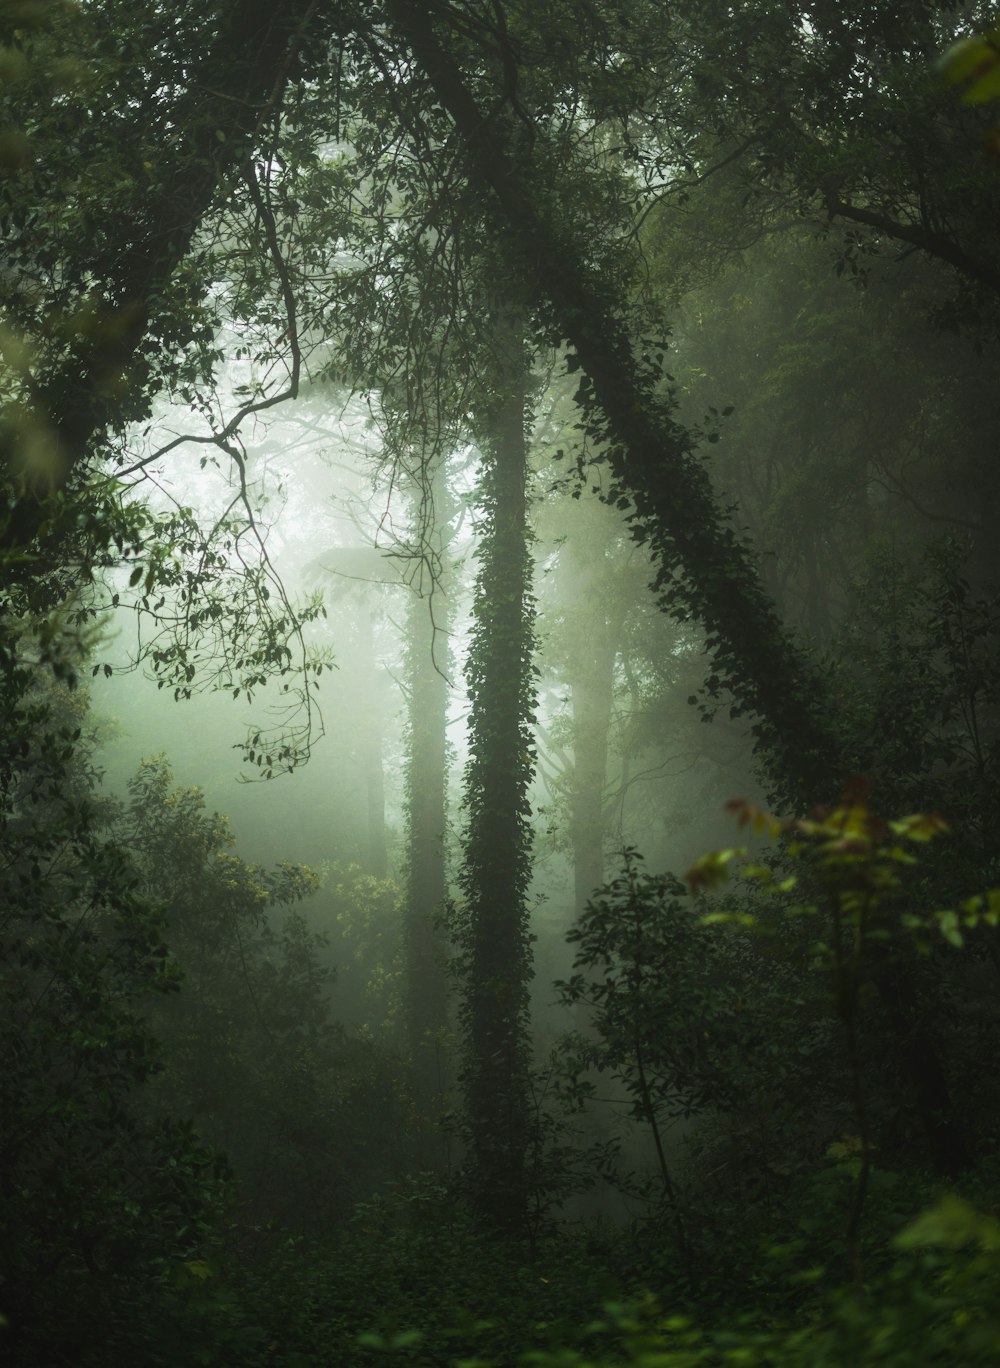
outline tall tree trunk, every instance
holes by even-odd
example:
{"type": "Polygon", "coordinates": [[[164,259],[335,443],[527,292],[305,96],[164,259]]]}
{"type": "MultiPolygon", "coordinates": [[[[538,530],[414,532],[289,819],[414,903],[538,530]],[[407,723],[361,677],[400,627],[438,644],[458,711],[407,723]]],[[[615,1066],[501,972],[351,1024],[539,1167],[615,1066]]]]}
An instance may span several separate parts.
{"type": "Polygon", "coordinates": [[[571,700],[573,765],[570,794],[570,832],[573,855],[575,912],[579,916],[595,889],[604,882],[604,809],[614,673],[619,627],[607,594],[606,545],[602,556],[592,540],[570,537],[564,546],[566,581],[563,597],[572,628],[567,673],[571,700]]]}
{"type": "MultiPolygon", "coordinates": [[[[443,947],[437,926],[446,895],[445,837],[446,829],[448,672],[451,662],[449,631],[452,614],[445,580],[439,569],[433,583],[412,585],[407,615],[406,671],[409,689],[406,776],[407,845],[405,889],[406,1009],[416,1102],[427,1140],[418,1146],[420,1160],[434,1167],[441,1146],[432,1132],[433,1120],[449,1082],[445,1042],[448,1023],[448,999],[443,947]]],[[[447,541],[448,494],[443,464],[433,480],[436,525],[423,533],[447,541]]]]}
{"type": "Polygon", "coordinates": [[[509,313],[498,319],[497,401],[490,419],[482,485],[483,525],[473,609],[474,625],[467,670],[470,699],[470,756],[464,785],[468,817],[463,868],[465,985],[462,1018],[468,1052],[463,1078],[470,1145],[471,1196],[478,1215],[494,1228],[520,1233],[527,1223],[526,1151],[529,1140],[528,1069],[528,984],[531,972],[526,894],[530,877],[530,812],[527,795],[533,772],[533,604],[530,592],[531,565],[526,515],[526,360],[521,319],[509,313]]]}
{"type": "Polygon", "coordinates": [[[355,750],[364,783],[367,821],[366,826],[364,865],[366,872],[380,879],[386,878],[388,866],[385,825],[382,692],[379,686],[379,672],[374,643],[374,609],[367,603],[361,602],[357,608],[358,688],[359,705],[356,720],[355,750]]]}

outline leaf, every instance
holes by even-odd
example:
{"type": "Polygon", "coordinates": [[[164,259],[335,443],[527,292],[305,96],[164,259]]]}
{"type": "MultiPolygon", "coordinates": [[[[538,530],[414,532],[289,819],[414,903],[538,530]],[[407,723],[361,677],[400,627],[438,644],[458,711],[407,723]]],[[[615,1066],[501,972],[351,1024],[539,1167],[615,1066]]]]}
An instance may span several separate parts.
{"type": "Polygon", "coordinates": [[[937,914],[938,924],[942,935],[946,940],[957,948],[962,948],[964,944],[964,938],[959,925],[958,913],[952,909],[948,909],[937,914]]]}
{"type": "Polygon", "coordinates": [[[890,831],[903,839],[921,842],[926,842],[950,831],[949,825],[943,817],[936,813],[922,813],[908,816],[889,823],[890,831]]]}
{"type": "Polygon", "coordinates": [[[414,1347],[422,1342],[423,1338],[423,1332],[415,1329],[400,1332],[393,1336],[390,1342],[391,1349],[404,1349],[414,1347]]]}
{"type": "Polygon", "coordinates": [[[193,1279],[204,1281],[210,1279],[213,1275],[213,1270],[210,1264],[203,1260],[195,1260],[191,1261],[187,1261],[184,1266],[193,1279]]]}
{"type": "Polygon", "coordinates": [[[1000,1225],[992,1218],[980,1215],[973,1207],[954,1194],[948,1194],[919,1216],[897,1236],[894,1242],[898,1249],[909,1250],[930,1247],[958,1248],[974,1242],[987,1249],[994,1249],[1000,1246],[1000,1225]]]}
{"type": "Polygon", "coordinates": [[[711,852],[700,858],[685,875],[684,879],[691,893],[716,887],[730,878],[729,865],[734,859],[744,857],[747,853],[745,848],[734,848],[726,850],[711,852]]]}
{"type": "Polygon", "coordinates": [[[973,82],[971,86],[961,95],[961,104],[968,106],[974,106],[988,103],[1000,98],[1000,59],[998,59],[989,71],[973,82]]]}
{"type": "Polygon", "coordinates": [[[944,84],[950,86],[962,83],[991,63],[994,51],[987,37],[983,35],[973,35],[962,38],[950,45],[935,63],[935,69],[944,84]]]}

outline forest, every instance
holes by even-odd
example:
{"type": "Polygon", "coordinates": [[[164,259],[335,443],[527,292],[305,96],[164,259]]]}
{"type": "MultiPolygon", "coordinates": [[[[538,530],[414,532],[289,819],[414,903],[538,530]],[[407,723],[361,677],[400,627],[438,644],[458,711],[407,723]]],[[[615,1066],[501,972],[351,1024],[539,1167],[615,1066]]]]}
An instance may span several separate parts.
{"type": "Polygon", "coordinates": [[[0,0],[0,1356],[19,1368],[726,1368],[996,1365],[1000,1350],[1000,14],[975,0],[200,0],[0,0]]]}

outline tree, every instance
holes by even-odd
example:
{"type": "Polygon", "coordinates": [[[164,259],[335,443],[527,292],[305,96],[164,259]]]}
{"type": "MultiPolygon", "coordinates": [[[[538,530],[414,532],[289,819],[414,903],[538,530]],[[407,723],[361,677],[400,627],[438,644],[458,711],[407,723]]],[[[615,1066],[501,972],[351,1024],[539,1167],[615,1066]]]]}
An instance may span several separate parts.
{"type": "MultiPolygon", "coordinates": [[[[660,368],[649,348],[637,356],[625,323],[629,307],[612,282],[601,281],[575,241],[563,241],[538,180],[541,155],[514,149],[515,123],[487,117],[466,85],[461,68],[438,39],[426,10],[408,0],[393,0],[390,11],[452,120],[468,159],[469,171],[490,195],[508,237],[512,269],[527,276],[552,328],[571,345],[570,363],[585,372],[579,395],[587,408],[589,435],[606,449],[617,497],[633,501],[633,534],[649,544],[658,564],[654,588],[671,610],[701,619],[716,663],[709,688],[731,690],[737,709],[755,715],[754,733],[776,779],[800,800],[823,796],[843,773],[839,742],[822,702],[825,686],[816,668],[790,639],[759,583],[745,546],[721,517],[705,471],[693,456],[690,437],[672,418],[669,405],[654,392],[660,368]]],[[[535,128],[535,141],[545,146],[544,130],[535,128]]]]}
{"type": "MultiPolygon", "coordinates": [[[[446,863],[448,751],[447,718],[453,657],[449,640],[454,614],[454,571],[450,547],[451,500],[443,461],[429,471],[422,469],[410,492],[414,526],[419,530],[419,550],[408,580],[406,664],[407,702],[405,917],[408,1038],[413,1060],[417,1104],[425,1125],[429,1125],[446,1091],[450,1070],[444,1043],[449,1023],[445,949],[441,929],[447,892],[446,863]]],[[[420,1147],[434,1162],[436,1149],[429,1143],[420,1147]]]]}
{"type": "Polygon", "coordinates": [[[497,340],[495,398],[483,420],[486,439],[480,483],[481,519],[478,573],[473,604],[473,629],[466,672],[470,701],[470,756],[465,775],[464,801],[467,815],[459,882],[463,897],[459,934],[460,960],[464,976],[461,1021],[467,1050],[463,1078],[470,1149],[472,1198],[477,1211],[494,1228],[524,1233],[527,1207],[526,1154],[529,1140],[527,1016],[530,958],[526,900],[531,867],[528,789],[534,768],[532,726],[534,705],[533,612],[526,487],[528,475],[525,417],[529,369],[520,311],[501,304],[495,317],[497,340]]]}
{"type": "MultiPolygon", "coordinates": [[[[114,83],[102,118],[98,118],[84,79],[57,107],[43,134],[54,142],[81,116],[98,131],[90,153],[95,165],[110,152],[110,166],[79,194],[74,161],[75,137],[52,162],[28,163],[6,181],[4,225],[14,250],[6,279],[18,332],[25,359],[10,380],[15,404],[4,435],[3,468],[10,499],[1,542],[8,555],[25,551],[44,528],[47,545],[72,520],[57,498],[80,487],[81,474],[107,429],[146,415],[150,391],[163,379],[157,359],[188,343],[197,313],[177,314],[171,280],[189,252],[203,218],[235,172],[245,167],[267,116],[277,110],[302,46],[313,5],[293,2],[276,7],[251,0],[235,3],[191,26],[189,51],[182,51],[168,14],[154,13],[150,31],[127,25],[123,40],[139,59],[134,68],[112,57],[120,15],[83,9],[66,21],[60,7],[50,6],[36,34],[18,33],[14,40],[50,63],[81,39],[87,56],[96,51],[98,80],[111,69],[114,83]],[[42,217],[43,207],[66,195],[74,212],[42,217]],[[54,298],[43,282],[56,266],[61,284],[54,298]],[[49,228],[41,245],[32,232],[36,220],[49,228]],[[163,335],[164,353],[152,344],[163,335]]],[[[29,119],[15,95],[13,113],[29,119]]]]}

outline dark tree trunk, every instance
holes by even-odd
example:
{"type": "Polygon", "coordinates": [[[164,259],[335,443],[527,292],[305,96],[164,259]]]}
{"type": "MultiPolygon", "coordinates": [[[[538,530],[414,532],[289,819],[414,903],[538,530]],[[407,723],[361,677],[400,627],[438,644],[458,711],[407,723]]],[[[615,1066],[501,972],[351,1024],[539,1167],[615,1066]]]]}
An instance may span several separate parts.
{"type": "Polygon", "coordinates": [[[484,455],[482,544],[474,602],[474,628],[467,673],[470,695],[470,758],[466,774],[467,831],[461,883],[465,905],[465,982],[463,1016],[468,1052],[464,1081],[470,1144],[471,1195],[477,1212],[493,1228],[522,1233],[527,1221],[526,1151],[529,1139],[528,1076],[528,984],[531,972],[526,896],[530,873],[530,831],[527,792],[533,772],[533,606],[530,594],[530,557],[526,518],[525,357],[521,319],[507,315],[498,320],[497,400],[489,421],[490,434],[484,455]]]}

